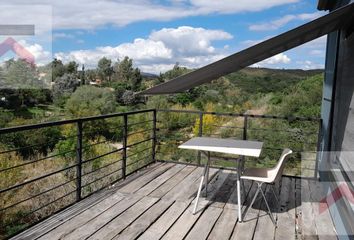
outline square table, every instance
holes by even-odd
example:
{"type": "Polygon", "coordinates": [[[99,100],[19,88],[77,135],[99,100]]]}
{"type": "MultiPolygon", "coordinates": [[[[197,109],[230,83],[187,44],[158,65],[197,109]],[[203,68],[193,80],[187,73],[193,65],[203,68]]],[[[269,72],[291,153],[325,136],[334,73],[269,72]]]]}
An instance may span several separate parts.
{"type": "MultiPolygon", "coordinates": [[[[195,137],[180,145],[178,148],[185,149],[189,149],[203,151],[207,152],[208,159],[204,169],[204,172],[199,186],[196,200],[195,205],[193,210],[193,214],[195,214],[197,207],[201,190],[204,182],[205,191],[207,191],[208,177],[209,173],[210,157],[210,152],[216,152],[229,154],[233,154],[241,156],[259,157],[263,146],[263,142],[256,141],[242,140],[238,140],[227,138],[221,139],[223,138],[199,137],[195,137]]],[[[241,205],[240,175],[241,171],[241,160],[238,161],[237,179],[238,217],[240,222],[242,222],[241,205]]]]}

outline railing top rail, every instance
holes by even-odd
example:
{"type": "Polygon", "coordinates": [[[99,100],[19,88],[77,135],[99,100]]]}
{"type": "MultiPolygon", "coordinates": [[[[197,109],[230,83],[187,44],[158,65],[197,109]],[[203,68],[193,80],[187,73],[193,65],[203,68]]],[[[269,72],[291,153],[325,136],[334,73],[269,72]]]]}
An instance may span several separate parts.
{"type": "Polygon", "coordinates": [[[13,127],[4,128],[0,129],[0,134],[2,134],[20,131],[36,129],[44,127],[49,127],[63,125],[75,123],[79,122],[83,122],[96,120],[109,118],[122,116],[142,113],[155,111],[155,109],[145,109],[143,110],[133,111],[116,113],[94,116],[79,118],[64,120],[48,122],[35,124],[25,125],[13,127]]]}
{"type": "Polygon", "coordinates": [[[321,118],[309,117],[288,116],[283,116],[263,115],[252,114],[236,113],[228,113],[212,112],[208,112],[192,110],[169,109],[168,109],[158,109],[155,111],[162,112],[169,112],[182,113],[201,114],[207,114],[221,116],[225,116],[244,117],[260,118],[275,119],[292,120],[311,121],[321,121],[321,118]]]}
{"type": "Polygon", "coordinates": [[[290,120],[313,121],[321,121],[321,118],[308,117],[288,116],[283,116],[261,115],[254,114],[234,113],[207,112],[202,111],[190,110],[168,109],[145,109],[143,110],[133,111],[116,113],[103,115],[79,118],[64,120],[48,122],[35,124],[25,125],[13,127],[4,128],[0,129],[0,134],[2,134],[20,131],[36,129],[44,127],[49,127],[70,124],[79,122],[83,122],[96,120],[109,118],[127,115],[137,114],[142,113],[155,111],[164,112],[188,113],[195,114],[207,114],[221,116],[247,117],[257,118],[276,119],[290,120]]]}

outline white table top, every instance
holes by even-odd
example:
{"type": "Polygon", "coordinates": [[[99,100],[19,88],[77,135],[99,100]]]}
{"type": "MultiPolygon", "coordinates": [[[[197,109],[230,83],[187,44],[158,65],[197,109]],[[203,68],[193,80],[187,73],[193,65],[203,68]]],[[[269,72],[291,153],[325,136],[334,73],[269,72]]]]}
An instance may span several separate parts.
{"type": "Polygon", "coordinates": [[[215,152],[225,153],[239,155],[257,157],[259,157],[263,146],[263,142],[255,141],[242,140],[226,139],[219,138],[203,137],[195,137],[180,145],[179,148],[215,152]]]}

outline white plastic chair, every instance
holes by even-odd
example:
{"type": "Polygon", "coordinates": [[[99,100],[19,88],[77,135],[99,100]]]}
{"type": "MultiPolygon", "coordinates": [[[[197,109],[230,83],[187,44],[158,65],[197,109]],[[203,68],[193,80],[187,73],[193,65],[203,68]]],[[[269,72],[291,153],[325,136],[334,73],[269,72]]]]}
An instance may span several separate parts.
{"type": "MultiPolygon", "coordinates": [[[[242,181],[246,179],[253,181],[257,183],[257,189],[255,194],[252,200],[250,205],[245,209],[244,216],[245,216],[247,211],[254,203],[260,191],[265,202],[271,219],[274,225],[276,225],[276,222],[271,212],[267,201],[264,193],[262,189],[262,184],[272,184],[272,185],[280,179],[282,175],[283,170],[285,166],[285,161],[292,152],[292,150],[288,149],[284,149],[276,166],[272,168],[251,168],[245,169],[241,176],[242,181]]],[[[271,188],[276,199],[278,201],[277,196],[273,188],[271,188]]]]}

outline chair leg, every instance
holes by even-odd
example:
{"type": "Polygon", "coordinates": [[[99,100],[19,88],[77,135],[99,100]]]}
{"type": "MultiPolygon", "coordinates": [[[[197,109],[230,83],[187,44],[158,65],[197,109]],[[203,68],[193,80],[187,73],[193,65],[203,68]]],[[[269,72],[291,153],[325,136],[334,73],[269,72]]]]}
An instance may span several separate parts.
{"type": "Polygon", "coordinates": [[[248,210],[248,209],[252,207],[258,195],[260,190],[261,184],[256,183],[258,184],[258,185],[257,189],[252,200],[250,205],[246,207],[246,208],[243,214],[243,219],[244,219],[248,210]]]}
{"type": "Polygon", "coordinates": [[[206,169],[205,178],[204,189],[205,187],[205,197],[207,197],[207,190],[208,192],[207,188],[208,190],[209,175],[209,161],[206,169]]]}
{"type": "Polygon", "coordinates": [[[273,184],[271,188],[275,198],[277,202],[278,204],[279,202],[279,200],[276,194],[275,189],[275,184],[274,186],[273,184]]]}
{"type": "Polygon", "coordinates": [[[262,189],[260,189],[260,191],[265,202],[266,206],[268,210],[268,212],[272,221],[275,226],[276,226],[276,222],[271,211],[267,201],[264,193],[262,189]]]}
{"type": "Polygon", "coordinates": [[[210,157],[210,152],[208,152],[208,159],[205,166],[204,173],[205,178],[204,181],[205,181],[204,183],[205,197],[207,197],[208,193],[208,187],[209,177],[209,173],[210,157]]]}
{"type": "Polygon", "coordinates": [[[245,199],[246,195],[246,191],[245,187],[244,180],[241,180],[242,184],[242,187],[244,199],[245,199]]]}

